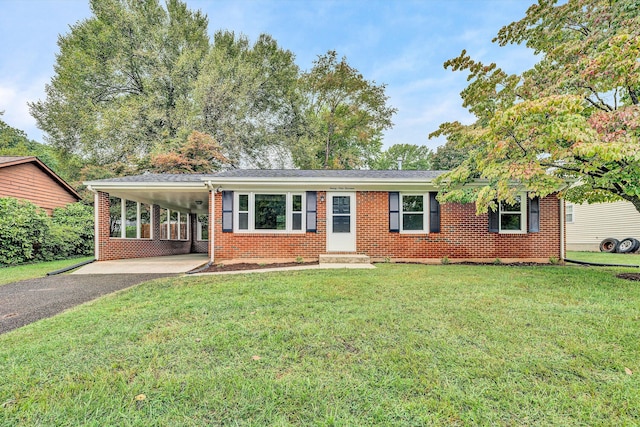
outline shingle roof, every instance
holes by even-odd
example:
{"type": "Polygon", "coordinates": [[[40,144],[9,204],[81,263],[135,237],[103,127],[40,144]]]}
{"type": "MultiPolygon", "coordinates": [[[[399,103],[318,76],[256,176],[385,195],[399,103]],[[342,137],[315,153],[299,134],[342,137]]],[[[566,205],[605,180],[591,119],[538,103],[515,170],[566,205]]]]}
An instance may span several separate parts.
{"type": "Polygon", "coordinates": [[[220,172],[213,177],[218,178],[245,178],[249,179],[254,178],[258,179],[279,178],[298,178],[302,179],[307,178],[365,179],[434,179],[446,171],[404,170],[297,170],[293,169],[279,170],[259,170],[235,169],[226,171],[220,172]]]}
{"type": "Polygon", "coordinates": [[[21,161],[30,161],[35,159],[35,157],[31,156],[0,156],[0,166],[1,168],[3,164],[16,162],[21,161]]]}
{"type": "Polygon", "coordinates": [[[216,176],[216,174],[202,174],[198,173],[190,174],[176,174],[162,173],[158,174],[148,173],[144,174],[98,180],[95,182],[132,182],[151,183],[182,182],[202,182],[203,179],[212,178],[216,176]]]}

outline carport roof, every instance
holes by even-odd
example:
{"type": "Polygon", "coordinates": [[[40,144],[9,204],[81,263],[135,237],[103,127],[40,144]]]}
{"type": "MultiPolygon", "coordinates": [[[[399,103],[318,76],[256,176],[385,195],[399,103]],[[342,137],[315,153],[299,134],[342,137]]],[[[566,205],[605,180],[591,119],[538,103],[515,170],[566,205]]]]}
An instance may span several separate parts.
{"type": "Polygon", "coordinates": [[[159,174],[149,173],[144,173],[146,174],[127,176],[114,178],[103,179],[84,183],[87,185],[102,183],[157,183],[180,182],[188,183],[189,182],[199,183],[204,180],[211,179],[217,174],[202,174],[198,173],[190,174],[177,174],[163,173],[159,174]]]}

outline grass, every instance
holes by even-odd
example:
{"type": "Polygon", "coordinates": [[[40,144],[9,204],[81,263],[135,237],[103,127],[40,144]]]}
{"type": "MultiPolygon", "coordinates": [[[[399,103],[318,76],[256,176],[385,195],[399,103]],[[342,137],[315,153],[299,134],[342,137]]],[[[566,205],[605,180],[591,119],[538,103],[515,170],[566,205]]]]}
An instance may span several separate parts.
{"type": "Polygon", "coordinates": [[[640,265],[640,253],[627,254],[613,253],[591,252],[567,251],[566,258],[574,260],[598,263],[613,264],[640,265]]]}
{"type": "Polygon", "coordinates": [[[615,278],[617,270],[579,267],[433,266],[383,264],[375,270],[335,270],[160,279],[146,283],[0,336],[0,425],[118,426],[213,425],[279,426],[298,425],[349,426],[370,425],[637,425],[640,421],[640,285],[615,278]]]}
{"type": "Polygon", "coordinates": [[[45,276],[47,273],[73,265],[94,258],[92,257],[83,257],[64,260],[45,262],[8,267],[0,267],[0,285],[28,279],[36,278],[45,276]]]}

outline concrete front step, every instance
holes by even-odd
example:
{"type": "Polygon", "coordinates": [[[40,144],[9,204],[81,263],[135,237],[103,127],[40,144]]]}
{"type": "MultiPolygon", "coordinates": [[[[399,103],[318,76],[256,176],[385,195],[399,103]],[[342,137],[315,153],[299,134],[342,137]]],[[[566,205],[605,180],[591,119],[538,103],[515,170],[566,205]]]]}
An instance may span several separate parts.
{"type": "Polygon", "coordinates": [[[370,257],[366,255],[354,254],[320,254],[319,257],[319,263],[322,264],[370,264],[370,257]]]}

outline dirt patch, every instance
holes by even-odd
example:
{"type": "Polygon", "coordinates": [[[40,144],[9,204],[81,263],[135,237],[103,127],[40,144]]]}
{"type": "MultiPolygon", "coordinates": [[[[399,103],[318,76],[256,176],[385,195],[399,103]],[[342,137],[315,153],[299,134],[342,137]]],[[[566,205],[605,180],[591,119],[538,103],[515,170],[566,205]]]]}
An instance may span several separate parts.
{"type": "Polygon", "coordinates": [[[621,273],[616,275],[616,277],[627,280],[638,281],[640,281],[640,273],[621,273]]]}
{"type": "Polygon", "coordinates": [[[286,267],[309,266],[318,264],[317,260],[316,262],[293,262],[271,263],[267,264],[249,263],[218,264],[211,265],[206,269],[198,272],[205,273],[237,271],[241,271],[261,269],[268,269],[286,267]]]}

